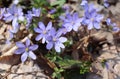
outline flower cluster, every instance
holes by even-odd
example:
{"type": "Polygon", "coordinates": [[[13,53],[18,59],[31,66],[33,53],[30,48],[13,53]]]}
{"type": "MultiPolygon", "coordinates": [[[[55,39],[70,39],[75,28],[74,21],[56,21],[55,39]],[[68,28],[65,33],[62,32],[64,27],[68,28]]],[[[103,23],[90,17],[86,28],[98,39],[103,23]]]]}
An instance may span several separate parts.
{"type": "Polygon", "coordinates": [[[3,20],[5,20],[7,22],[12,22],[12,28],[13,26],[12,32],[15,33],[18,31],[19,27],[18,19],[19,21],[23,21],[24,20],[23,11],[22,13],[22,8],[15,6],[17,5],[13,5],[9,8],[7,8],[5,14],[4,12],[4,16],[3,20]]]}
{"type": "Polygon", "coordinates": [[[11,39],[13,39],[14,34],[18,32],[20,27],[20,25],[19,21],[22,22],[26,20],[27,22],[26,21],[27,25],[26,23],[26,29],[28,29],[30,25],[31,21],[32,23],[32,18],[35,17],[39,17],[40,15],[40,9],[32,8],[32,11],[28,11],[28,13],[24,15],[22,8],[19,6],[18,8],[18,6],[14,4],[12,5],[8,8],[0,8],[0,19],[5,21],[7,23],[12,22],[12,29],[7,30],[9,31],[9,38],[7,39],[7,43],[9,43],[11,39]]]}
{"type": "Polygon", "coordinates": [[[81,26],[82,18],[79,18],[78,13],[73,13],[73,14],[72,16],[69,12],[68,14],[66,14],[65,18],[64,16],[60,16],[60,18],[63,22],[62,27],[68,32],[73,31],[71,30],[78,31],[78,28],[81,26]]]}
{"type": "Polygon", "coordinates": [[[90,30],[94,28],[96,29],[100,29],[100,27],[101,29],[100,24],[103,18],[103,15],[97,13],[98,10],[91,4],[90,5],[86,3],[84,6],[84,10],[85,10],[82,24],[87,25],[88,26],[88,30],[90,30]]]}
{"type": "MultiPolygon", "coordinates": [[[[66,10],[65,13],[65,15],[62,15],[58,18],[60,18],[61,27],[56,30],[53,26],[51,20],[47,25],[47,26],[42,22],[41,21],[38,23],[38,27],[35,27],[34,30],[37,35],[35,39],[36,41],[40,41],[43,43],[41,44],[46,44],[46,49],[51,50],[53,47],[57,53],[62,51],[60,50],[65,48],[64,44],[67,40],[67,38],[63,36],[69,32],[73,31],[77,32],[79,29],[79,27],[86,26],[87,26],[88,30],[90,30],[94,28],[96,29],[100,29],[101,27],[101,22],[104,17],[102,16],[104,15],[99,14],[97,9],[95,8],[93,4],[88,4],[88,0],[82,0],[81,6],[83,7],[84,11],[84,16],[80,18],[77,12],[72,13],[68,12],[70,11],[70,8],[67,6],[63,6],[63,9],[66,10]]],[[[26,29],[27,31],[34,20],[32,19],[35,17],[36,17],[35,19],[40,17],[40,15],[41,9],[32,8],[32,10],[27,11],[27,15],[26,13],[25,15],[21,7],[16,5],[19,1],[17,0],[13,0],[16,1],[13,5],[12,5],[8,8],[0,8],[0,20],[4,20],[6,23],[11,22],[12,24],[12,29],[7,30],[10,32],[10,38],[7,40],[10,41],[14,36],[14,34],[18,32],[21,24],[24,20],[26,24],[26,29]]],[[[33,60],[36,59],[36,55],[32,52],[38,48],[38,45],[35,44],[31,45],[31,43],[30,39],[27,39],[25,43],[26,44],[24,44],[20,42],[16,42],[16,46],[19,48],[15,51],[15,54],[22,54],[21,59],[22,62],[24,62],[28,59],[26,58],[29,57],[33,59],[33,60]]],[[[114,22],[113,24],[109,18],[106,21],[107,25],[113,27],[113,30],[118,31],[120,30],[120,28],[118,28],[114,22]]],[[[57,12],[57,9],[54,8],[47,13],[52,14],[53,14],[57,12]]],[[[106,3],[106,0],[105,1],[106,3]]]]}
{"type": "Polygon", "coordinates": [[[65,48],[65,47],[62,43],[66,42],[67,40],[67,38],[63,37],[61,37],[62,33],[59,31],[56,32],[55,28],[52,27],[52,22],[49,22],[46,28],[45,25],[41,22],[39,22],[38,25],[38,27],[34,29],[36,33],[40,33],[39,34],[36,38],[36,41],[39,41],[41,38],[42,40],[43,45],[45,42],[47,43],[46,48],[50,50],[50,48],[51,50],[53,46],[54,47],[56,51],[56,52],[60,52],[62,50],[59,48],[65,48]]]}

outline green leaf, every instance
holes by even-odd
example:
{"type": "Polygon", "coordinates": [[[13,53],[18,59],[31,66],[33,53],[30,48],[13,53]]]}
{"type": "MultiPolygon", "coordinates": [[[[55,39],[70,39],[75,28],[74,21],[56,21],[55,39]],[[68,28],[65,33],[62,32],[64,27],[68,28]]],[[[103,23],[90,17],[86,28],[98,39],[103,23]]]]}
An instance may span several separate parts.
{"type": "Polygon", "coordinates": [[[51,3],[51,4],[49,5],[54,6],[58,5],[60,7],[67,1],[65,0],[58,0],[56,1],[51,3]]]}
{"type": "Polygon", "coordinates": [[[81,62],[79,61],[67,59],[63,59],[62,61],[58,61],[55,63],[59,64],[59,66],[64,68],[68,68],[74,65],[81,64],[81,62]]]}

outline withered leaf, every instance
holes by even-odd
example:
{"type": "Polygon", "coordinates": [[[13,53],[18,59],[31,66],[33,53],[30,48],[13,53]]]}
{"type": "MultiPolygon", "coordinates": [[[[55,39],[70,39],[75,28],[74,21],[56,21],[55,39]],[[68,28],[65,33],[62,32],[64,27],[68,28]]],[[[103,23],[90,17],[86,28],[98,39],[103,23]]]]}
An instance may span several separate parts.
{"type": "Polygon", "coordinates": [[[6,64],[13,65],[20,63],[20,55],[16,55],[14,54],[12,55],[4,56],[0,57],[0,63],[6,64]]]}

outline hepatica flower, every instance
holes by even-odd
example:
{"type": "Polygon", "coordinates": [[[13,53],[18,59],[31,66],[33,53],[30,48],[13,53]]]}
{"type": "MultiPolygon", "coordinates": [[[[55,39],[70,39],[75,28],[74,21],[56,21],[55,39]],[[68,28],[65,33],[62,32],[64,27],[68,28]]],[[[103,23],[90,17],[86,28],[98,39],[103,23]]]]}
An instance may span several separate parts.
{"type": "Polygon", "coordinates": [[[19,27],[18,20],[23,21],[24,20],[23,11],[22,13],[22,8],[15,6],[17,5],[13,5],[9,8],[7,8],[7,12],[4,14],[4,18],[3,19],[7,22],[11,22],[12,20],[12,24],[13,28],[18,28],[14,30],[16,30],[16,33],[19,27]]]}
{"type": "Polygon", "coordinates": [[[74,13],[73,15],[69,14],[66,14],[66,17],[61,19],[62,21],[63,19],[63,28],[64,26],[69,33],[71,30],[78,31],[78,29],[81,25],[82,20],[83,19],[79,18],[78,13],[74,13]]]}
{"type": "Polygon", "coordinates": [[[53,48],[53,46],[56,51],[57,52],[61,52],[61,48],[65,48],[64,44],[63,43],[67,41],[67,38],[65,37],[61,37],[62,33],[58,31],[56,31],[53,27],[50,32],[50,36],[46,39],[48,40],[47,43],[46,48],[49,50],[53,48]]]}
{"type": "Polygon", "coordinates": [[[19,48],[15,51],[15,54],[22,54],[21,57],[21,61],[24,62],[28,59],[26,58],[29,57],[33,59],[34,61],[36,59],[36,55],[32,52],[38,48],[38,45],[34,44],[35,45],[30,45],[30,40],[28,38],[25,43],[26,44],[24,44],[20,42],[16,42],[16,46],[19,48]]]}
{"type": "Polygon", "coordinates": [[[108,0],[104,0],[104,5],[106,8],[110,6],[110,3],[109,5],[108,0]]]}
{"type": "Polygon", "coordinates": [[[39,17],[40,15],[40,9],[32,8],[32,11],[27,11],[27,14],[25,16],[27,22],[26,27],[26,29],[28,29],[32,21],[33,17],[39,17]]]}
{"type": "Polygon", "coordinates": [[[27,22],[26,25],[26,29],[28,29],[31,23],[33,18],[31,10],[30,12],[29,10],[25,16],[27,22]]]}
{"type": "Polygon", "coordinates": [[[81,4],[80,5],[84,7],[88,2],[87,0],[82,0],[81,4]]]}
{"type": "Polygon", "coordinates": [[[47,13],[51,14],[54,14],[57,10],[54,8],[52,9],[47,13]]]}
{"type": "MultiPolygon", "coordinates": [[[[103,16],[97,13],[97,11],[94,7],[92,8],[86,8],[85,12],[84,16],[85,15],[83,18],[83,22],[82,23],[88,26],[88,30],[91,30],[93,28],[100,29],[101,28],[100,25],[101,21],[103,18],[103,16]]],[[[87,7],[92,7],[90,5],[87,7]]]]}
{"type": "Polygon", "coordinates": [[[13,4],[17,4],[21,1],[18,0],[13,0],[13,4]]]}
{"type": "Polygon", "coordinates": [[[42,39],[42,43],[45,43],[46,39],[49,35],[49,31],[51,30],[52,26],[52,22],[49,22],[46,28],[45,25],[41,22],[39,22],[38,26],[40,26],[34,29],[35,33],[36,32],[40,34],[36,37],[36,41],[38,41],[42,39]]]}
{"type": "Polygon", "coordinates": [[[5,12],[5,8],[0,8],[0,19],[2,19],[5,12]]]}
{"type": "Polygon", "coordinates": [[[39,17],[40,15],[40,9],[32,8],[32,16],[35,17],[39,17]]]}
{"type": "Polygon", "coordinates": [[[108,17],[106,21],[107,25],[108,26],[112,26],[112,30],[115,31],[119,31],[120,29],[119,27],[117,27],[116,23],[111,22],[111,19],[109,18],[108,17]]]}

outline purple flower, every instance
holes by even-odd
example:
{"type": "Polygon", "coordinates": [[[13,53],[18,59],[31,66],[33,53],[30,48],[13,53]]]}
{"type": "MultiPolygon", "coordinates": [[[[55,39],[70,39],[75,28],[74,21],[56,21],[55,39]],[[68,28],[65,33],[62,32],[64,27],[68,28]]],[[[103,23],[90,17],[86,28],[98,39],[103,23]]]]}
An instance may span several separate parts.
{"type": "Polygon", "coordinates": [[[49,13],[50,14],[54,14],[57,10],[54,8],[50,10],[49,13]]]}
{"type": "Polygon", "coordinates": [[[13,4],[18,4],[19,2],[19,0],[13,0],[13,4]]]}
{"type": "Polygon", "coordinates": [[[116,26],[117,27],[113,27],[113,31],[117,32],[120,31],[120,28],[116,26]]]}
{"type": "Polygon", "coordinates": [[[32,16],[35,17],[39,17],[40,15],[40,9],[32,8],[32,16]]]}
{"type": "Polygon", "coordinates": [[[112,23],[110,18],[107,18],[106,22],[107,24],[107,26],[112,26],[112,30],[117,32],[118,31],[120,30],[119,26],[118,28],[116,24],[117,23],[112,23]]]}
{"type": "Polygon", "coordinates": [[[12,24],[13,28],[17,28],[15,29],[17,33],[19,27],[18,20],[23,21],[24,20],[23,11],[22,13],[22,8],[15,6],[17,5],[13,5],[9,8],[7,8],[7,12],[4,14],[4,18],[3,19],[7,22],[11,22],[12,20],[12,24]]]}
{"type": "Polygon", "coordinates": [[[63,20],[63,27],[65,27],[68,33],[69,32],[73,29],[74,31],[78,31],[78,29],[81,25],[82,20],[83,19],[79,18],[78,13],[74,13],[73,15],[67,14],[66,13],[66,17],[61,17],[61,20],[63,20]]]}
{"type": "Polygon", "coordinates": [[[40,15],[40,9],[32,8],[32,11],[27,11],[27,14],[25,16],[27,22],[26,27],[26,29],[28,29],[32,21],[33,17],[39,17],[40,15]]]}
{"type": "Polygon", "coordinates": [[[26,27],[26,29],[28,29],[31,23],[33,18],[31,10],[30,12],[29,10],[25,16],[27,22],[26,27]]]}
{"type": "Polygon", "coordinates": [[[10,30],[8,30],[9,34],[9,36],[7,40],[6,39],[6,44],[11,44],[11,42],[10,42],[13,38],[14,37],[14,33],[10,30]]]}
{"type": "Polygon", "coordinates": [[[67,32],[67,29],[64,27],[62,27],[57,30],[62,33],[64,36],[67,32]]]}
{"type": "Polygon", "coordinates": [[[22,54],[21,59],[22,62],[25,62],[27,58],[28,57],[32,58],[34,61],[36,58],[36,56],[32,51],[36,50],[38,47],[38,45],[33,44],[35,45],[30,45],[30,40],[28,38],[25,43],[26,44],[24,44],[20,42],[16,42],[16,46],[19,48],[15,51],[15,54],[22,54]]]}
{"type": "Polygon", "coordinates": [[[50,31],[50,36],[46,39],[48,40],[47,43],[46,48],[49,50],[53,48],[54,47],[56,51],[57,52],[61,52],[61,48],[65,48],[64,44],[63,43],[67,41],[67,38],[65,37],[61,37],[62,33],[58,31],[56,31],[53,27],[50,31]]]}
{"type": "Polygon", "coordinates": [[[65,12],[65,14],[68,14],[70,11],[70,6],[66,4],[67,5],[63,5],[62,8],[65,12]]]}
{"type": "Polygon", "coordinates": [[[4,8],[0,8],[0,19],[2,19],[6,9],[4,8]]]}
{"type": "Polygon", "coordinates": [[[106,8],[110,6],[110,3],[109,5],[108,0],[104,0],[104,5],[106,8]]]}
{"type": "Polygon", "coordinates": [[[42,39],[42,43],[45,43],[46,39],[49,35],[49,31],[51,30],[52,26],[52,22],[49,22],[46,28],[45,25],[41,22],[39,22],[38,26],[40,27],[35,28],[34,31],[40,34],[36,37],[36,41],[40,41],[38,40],[42,39]]]}
{"type": "MultiPolygon", "coordinates": [[[[85,12],[85,16],[83,18],[83,23],[82,21],[83,24],[88,26],[88,30],[91,30],[93,27],[97,29],[100,29],[100,23],[103,18],[103,16],[97,13],[97,11],[94,7],[92,8],[86,8],[85,12]]],[[[90,5],[87,7],[92,7],[90,5]]]]}
{"type": "Polygon", "coordinates": [[[80,5],[84,7],[87,3],[88,5],[88,1],[86,0],[82,0],[82,1],[80,5]]]}
{"type": "Polygon", "coordinates": [[[105,62],[105,66],[108,70],[109,69],[109,65],[107,61],[105,62]]]}
{"type": "Polygon", "coordinates": [[[106,22],[108,26],[116,26],[116,24],[111,22],[111,19],[109,18],[107,18],[106,22]]]}

